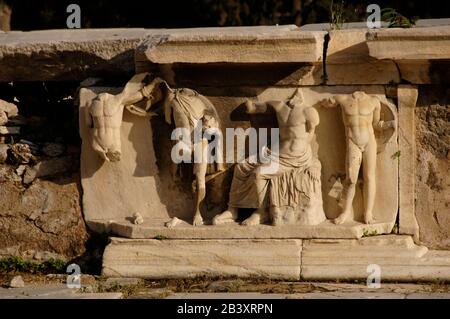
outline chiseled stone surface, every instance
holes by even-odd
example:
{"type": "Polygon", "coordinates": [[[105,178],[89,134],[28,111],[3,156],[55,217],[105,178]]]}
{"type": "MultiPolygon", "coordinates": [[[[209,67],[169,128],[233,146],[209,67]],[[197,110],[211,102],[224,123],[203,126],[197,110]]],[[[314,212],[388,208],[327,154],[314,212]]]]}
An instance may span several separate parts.
{"type": "Polygon", "coordinates": [[[300,266],[301,240],[152,240],[135,240],[112,238],[111,243],[106,247],[103,257],[103,274],[112,277],[171,278],[186,278],[200,276],[216,277],[220,276],[257,277],[292,280],[298,280],[300,275],[300,266]]]}
{"type": "Polygon", "coordinates": [[[294,25],[281,26],[239,27],[209,28],[188,29],[180,30],[162,30],[158,33],[149,35],[139,46],[136,50],[137,71],[140,72],[138,62],[147,61],[160,64],[181,63],[215,63],[219,62],[242,63],[287,62],[316,62],[322,59],[324,31],[299,31],[298,27],[294,25]]]}

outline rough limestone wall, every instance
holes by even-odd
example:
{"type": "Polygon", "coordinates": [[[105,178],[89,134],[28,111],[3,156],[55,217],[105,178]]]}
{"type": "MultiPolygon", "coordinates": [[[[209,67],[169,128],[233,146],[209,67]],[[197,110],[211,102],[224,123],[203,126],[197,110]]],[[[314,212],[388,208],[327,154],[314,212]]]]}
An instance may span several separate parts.
{"type": "Polygon", "coordinates": [[[443,86],[421,86],[419,90],[419,97],[416,110],[416,145],[417,149],[416,170],[416,216],[419,224],[421,241],[426,245],[432,248],[443,249],[450,249],[450,88],[443,86]]]}
{"type": "Polygon", "coordinates": [[[73,100],[77,84],[32,82],[26,83],[0,84],[0,108],[9,109],[9,114],[3,111],[2,130],[0,137],[0,258],[13,255],[40,261],[55,258],[69,260],[85,253],[88,236],[81,209],[81,188],[79,182],[79,161],[80,147],[77,124],[78,117],[73,100]],[[11,102],[18,107],[15,112],[10,110],[15,107],[3,101],[11,102]]]}

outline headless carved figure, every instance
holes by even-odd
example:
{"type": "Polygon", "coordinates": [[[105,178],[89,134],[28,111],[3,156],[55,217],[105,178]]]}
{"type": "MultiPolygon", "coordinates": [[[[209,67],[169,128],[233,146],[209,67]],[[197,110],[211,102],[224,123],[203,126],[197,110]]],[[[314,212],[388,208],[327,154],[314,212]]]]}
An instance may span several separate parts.
{"type": "MultiPolygon", "coordinates": [[[[265,164],[260,164],[246,168],[248,165],[246,162],[238,164],[235,168],[232,187],[230,194],[230,202],[227,210],[213,218],[213,224],[217,225],[236,221],[238,215],[238,208],[256,208],[255,212],[248,218],[242,222],[242,226],[255,225],[268,221],[269,217],[266,204],[262,199],[267,191],[267,180],[278,176],[284,172],[292,169],[296,166],[302,166],[309,169],[310,173],[317,179],[320,179],[320,168],[316,169],[313,165],[313,160],[310,145],[315,132],[315,128],[319,123],[319,117],[317,112],[314,108],[304,106],[300,90],[297,90],[294,95],[290,99],[283,101],[271,101],[259,103],[254,103],[249,100],[246,103],[246,113],[251,114],[264,113],[268,110],[275,111],[279,127],[280,140],[279,149],[279,158],[285,161],[285,165],[280,164],[279,168],[276,172],[264,173],[265,164]],[[239,189],[239,183],[234,184],[235,181],[252,178],[251,174],[241,173],[243,171],[247,171],[250,169],[255,177],[255,185],[256,193],[262,196],[259,200],[252,199],[254,191],[250,189],[247,194],[241,195],[239,200],[232,200],[233,193],[244,192],[244,189],[239,189]]],[[[273,225],[280,223],[277,219],[279,214],[276,208],[272,208],[273,225]]]]}
{"type": "Polygon", "coordinates": [[[361,91],[357,91],[349,95],[337,95],[321,102],[321,106],[332,107],[341,106],[343,120],[345,128],[347,149],[346,152],[346,188],[344,194],[344,205],[342,213],[333,221],[337,224],[341,224],[348,220],[352,213],[352,205],[355,194],[355,189],[361,165],[363,170],[364,189],[363,193],[364,201],[364,221],[366,224],[373,223],[373,209],[375,201],[376,189],[376,165],[377,143],[375,138],[374,129],[381,130],[388,128],[395,128],[395,121],[384,122],[380,120],[380,113],[381,107],[380,100],[361,91]]]}
{"type": "MultiPolygon", "coordinates": [[[[164,107],[166,122],[171,125],[172,117],[176,128],[186,128],[192,138],[196,126],[201,125],[202,133],[206,130],[215,129],[219,129],[219,119],[216,111],[212,103],[203,96],[192,90],[183,88],[173,90],[169,88],[164,107]]],[[[200,208],[206,196],[206,182],[205,178],[208,164],[207,159],[208,140],[202,136],[201,140],[194,143],[194,154],[201,154],[201,158],[198,163],[194,163],[194,170],[196,189],[195,203],[193,221],[194,226],[203,225],[203,219],[201,215],[200,208]]],[[[218,151],[217,162],[217,171],[224,171],[222,155],[222,151],[218,151]]],[[[173,221],[169,221],[166,225],[168,227],[174,227],[173,221]]]]}
{"type": "Polygon", "coordinates": [[[154,114],[137,108],[133,104],[146,99],[148,106],[161,100],[162,96],[160,91],[154,90],[156,83],[155,81],[145,86],[148,75],[147,73],[142,73],[134,76],[127,84],[121,93],[115,95],[108,93],[101,93],[96,96],[88,107],[86,114],[86,122],[92,133],[92,147],[104,160],[114,162],[119,161],[121,156],[121,141],[120,130],[122,121],[123,111],[125,107],[134,114],[141,116],[148,116],[154,114]]]}

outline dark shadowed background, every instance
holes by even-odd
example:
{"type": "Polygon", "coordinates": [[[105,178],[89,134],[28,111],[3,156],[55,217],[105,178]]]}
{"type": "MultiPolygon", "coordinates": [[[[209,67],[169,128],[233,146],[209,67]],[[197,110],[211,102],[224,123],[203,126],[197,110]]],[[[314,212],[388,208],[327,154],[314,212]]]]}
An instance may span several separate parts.
{"type": "MultiPolygon", "coordinates": [[[[286,24],[293,24],[302,25],[310,23],[316,23],[329,22],[330,0],[187,0],[183,1],[167,0],[124,0],[120,1],[102,0],[63,0],[59,1],[51,0],[0,0],[0,4],[5,3],[12,9],[11,22],[11,30],[24,30],[66,28],[66,8],[69,3],[80,4],[82,16],[82,28],[140,27],[149,28],[176,28],[218,26],[240,26],[286,24]]],[[[416,1],[398,0],[344,0],[344,22],[362,21],[367,17],[366,8],[369,3],[378,3],[381,8],[394,8],[407,18],[441,18],[450,17],[450,0],[420,0],[416,1]]],[[[335,5],[341,4],[343,0],[334,0],[335,5]]]]}

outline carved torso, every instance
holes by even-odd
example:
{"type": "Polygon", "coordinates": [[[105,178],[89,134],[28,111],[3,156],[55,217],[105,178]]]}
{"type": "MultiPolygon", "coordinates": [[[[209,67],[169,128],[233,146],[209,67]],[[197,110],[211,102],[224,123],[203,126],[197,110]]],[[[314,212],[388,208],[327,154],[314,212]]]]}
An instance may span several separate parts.
{"type": "Polygon", "coordinates": [[[121,145],[120,144],[120,129],[122,121],[123,111],[124,107],[118,97],[114,95],[106,93],[101,93],[93,100],[89,108],[89,113],[92,131],[94,149],[103,154],[108,155],[108,160],[114,160],[115,154],[120,156],[121,145]]]}
{"type": "Polygon", "coordinates": [[[288,105],[289,102],[278,101],[270,104],[275,109],[280,133],[280,153],[287,153],[291,155],[300,154],[304,151],[305,147],[310,147],[311,138],[313,133],[309,132],[311,127],[315,127],[318,123],[318,115],[315,109],[298,104],[288,105]]]}
{"type": "Polygon", "coordinates": [[[379,100],[362,92],[357,91],[351,95],[339,96],[336,97],[336,101],[341,105],[343,121],[345,126],[347,137],[351,139],[354,143],[363,148],[370,140],[374,140],[375,138],[373,127],[374,111],[380,108],[380,104],[379,100]]]}

